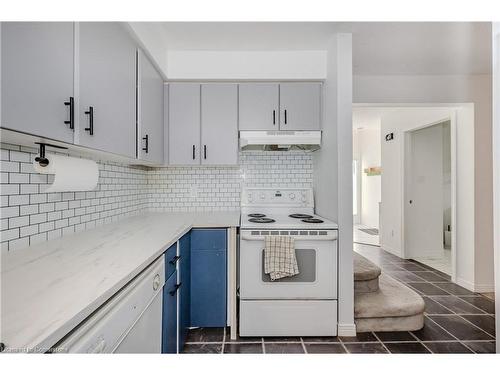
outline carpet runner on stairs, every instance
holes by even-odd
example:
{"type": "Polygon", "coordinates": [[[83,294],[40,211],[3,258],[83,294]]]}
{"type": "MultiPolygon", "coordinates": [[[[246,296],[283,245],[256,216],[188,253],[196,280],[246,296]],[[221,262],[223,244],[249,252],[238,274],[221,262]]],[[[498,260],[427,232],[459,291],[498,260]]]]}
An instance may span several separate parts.
{"type": "Polygon", "coordinates": [[[422,329],[424,322],[424,315],[425,303],[420,295],[400,282],[386,275],[381,273],[381,269],[372,262],[355,252],[354,257],[354,282],[355,286],[354,313],[357,332],[384,331],[412,331],[422,329]]]}

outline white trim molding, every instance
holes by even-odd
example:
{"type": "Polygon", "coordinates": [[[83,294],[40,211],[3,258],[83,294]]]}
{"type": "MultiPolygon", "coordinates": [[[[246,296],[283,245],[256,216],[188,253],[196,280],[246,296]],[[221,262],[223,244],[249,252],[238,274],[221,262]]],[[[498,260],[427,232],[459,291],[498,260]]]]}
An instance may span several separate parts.
{"type": "Polygon", "coordinates": [[[356,336],[356,325],[354,324],[338,324],[338,328],[337,335],[340,336],[349,337],[356,336]]]}

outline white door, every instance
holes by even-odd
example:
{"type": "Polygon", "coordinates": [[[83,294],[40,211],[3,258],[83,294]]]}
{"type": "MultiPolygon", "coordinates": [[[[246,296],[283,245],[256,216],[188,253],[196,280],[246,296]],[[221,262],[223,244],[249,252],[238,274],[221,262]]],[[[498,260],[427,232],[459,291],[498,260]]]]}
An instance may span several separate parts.
{"type": "Polygon", "coordinates": [[[169,164],[174,165],[196,165],[200,164],[200,85],[191,83],[171,83],[169,86],[169,106],[169,164]]]}
{"type": "Polygon", "coordinates": [[[79,84],[80,88],[79,119],[79,144],[89,147],[135,158],[136,154],[136,46],[121,24],[114,22],[80,22],[79,27],[79,84]]]}
{"type": "Polygon", "coordinates": [[[202,84],[201,90],[201,164],[206,165],[234,165],[238,164],[238,117],[237,84],[202,84]]]}
{"type": "Polygon", "coordinates": [[[279,84],[249,83],[247,84],[239,84],[239,130],[279,130],[279,84]]]}
{"type": "Polygon", "coordinates": [[[321,103],[321,83],[282,83],[280,86],[280,130],[306,130],[308,131],[321,129],[320,119],[321,103]]]}
{"type": "Polygon", "coordinates": [[[138,126],[139,130],[138,135],[138,155],[142,159],[158,163],[163,163],[164,159],[164,87],[163,79],[142,51],[138,50],[138,126]]]}
{"type": "Polygon", "coordinates": [[[74,25],[70,22],[1,22],[1,127],[19,131],[65,142],[72,143],[74,135],[73,124],[65,123],[70,121],[70,97],[74,97],[73,73],[74,69],[74,25]]]}
{"type": "Polygon", "coordinates": [[[405,174],[406,181],[405,208],[405,254],[406,258],[430,257],[440,258],[443,254],[443,129],[441,125],[436,125],[410,132],[408,143],[409,150],[406,154],[409,158],[405,174]]]}

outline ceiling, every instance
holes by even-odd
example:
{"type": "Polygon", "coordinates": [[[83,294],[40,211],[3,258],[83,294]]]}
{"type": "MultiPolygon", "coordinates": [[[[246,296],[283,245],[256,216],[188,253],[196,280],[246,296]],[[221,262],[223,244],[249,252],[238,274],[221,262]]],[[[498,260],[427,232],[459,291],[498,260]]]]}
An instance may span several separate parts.
{"type": "Polygon", "coordinates": [[[250,22],[166,22],[162,24],[169,50],[323,50],[327,48],[333,34],[337,32],[348,32],[353,34],[353,66],[354,74],[366,75],[391,74],[397,75],[412,74],[422,75],[447,74],[491,74],[491,23],[457,22],[350,22],[270,22],[266,23],[250,22]]]}

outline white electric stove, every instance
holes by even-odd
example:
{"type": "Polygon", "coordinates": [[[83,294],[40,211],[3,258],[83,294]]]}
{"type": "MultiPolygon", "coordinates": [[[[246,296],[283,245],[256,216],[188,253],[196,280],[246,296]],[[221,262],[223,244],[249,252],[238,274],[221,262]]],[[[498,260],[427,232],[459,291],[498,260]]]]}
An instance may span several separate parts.
{"type": "Polygon", "coordinates": [[[242,192],[241,208],[240,253],[240,336],[335,336],[337,331],[337,257],[337,224],[314,214],[314,199],[312,189],[304,188],[247,188],[242,192]],[[298,275],[273,281],[264,272],[264,245],[266,236],[289,236],[294,238],[296,257],[299,269],[298,275]]]}

